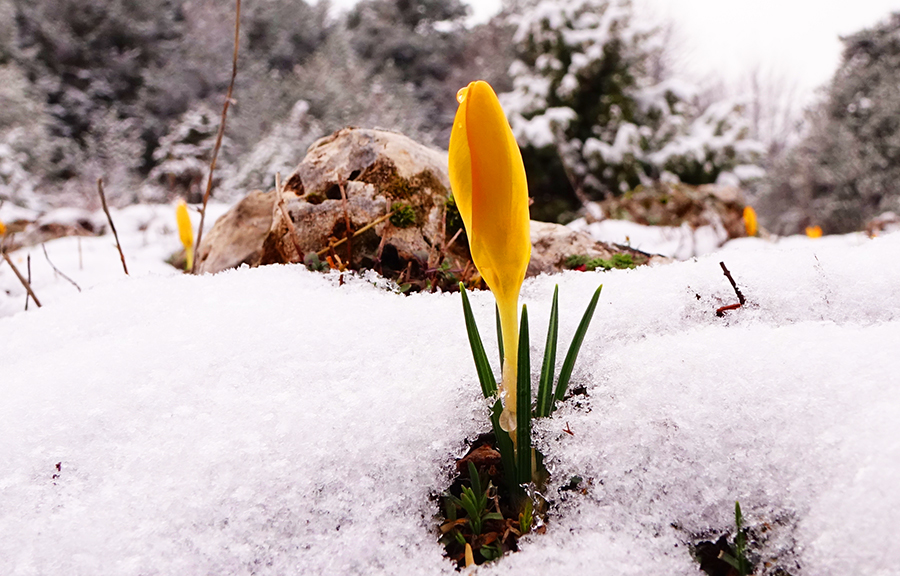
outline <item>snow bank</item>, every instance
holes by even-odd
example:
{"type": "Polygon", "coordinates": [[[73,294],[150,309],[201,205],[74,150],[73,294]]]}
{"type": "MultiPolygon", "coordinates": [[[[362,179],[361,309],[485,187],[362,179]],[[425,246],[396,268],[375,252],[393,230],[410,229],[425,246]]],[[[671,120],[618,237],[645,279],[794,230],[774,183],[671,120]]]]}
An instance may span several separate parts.
{"type": "MultiPolygon", "coordinates": [[[[0,574],[453,574],[437,543],[434,494],[447,487],[452,459],[464,451],[464,440],[486,430],[486,414],[465,337],[459,295],[396,295],[372,278],[357,278],[339,287],[336,275],[322,276],[294,266],[275,266],[204,276],[121,278],[35,310],[0,319],[3,395],[0,417],[0,574]]],[[[478,569],[479,574],[698,574],[686,545],[694,532],[729,530],[736,498],[752,526],[771,524],[766,552],[796,575],[895,574],[893,519],[900,506],[900,371],[900,269],[892,265],[900,248],[900,233],[862,242],[747,244],[710,257],[654,268],[541,277],[525,282],[523,297],[532,318],[533,358],[541,351],[553,284],[560,283],[560,346],[565,347],[594,288],[605,286],[572,381],[588,392],[539,425],[538,437],[554,477],[547,496],[554,502],[546,534],[523,538],[521,551],[478,569]],[[736,299],[718,264],[723,258],[748,299],[748,306],[718,319],[713,310],[736,299]],[[585,494],[558,491],[575,474],[584,478],[585,494]]],[[[479,292],[471,297],[492,361],[496,355],[491,295],[479,292]]]]}

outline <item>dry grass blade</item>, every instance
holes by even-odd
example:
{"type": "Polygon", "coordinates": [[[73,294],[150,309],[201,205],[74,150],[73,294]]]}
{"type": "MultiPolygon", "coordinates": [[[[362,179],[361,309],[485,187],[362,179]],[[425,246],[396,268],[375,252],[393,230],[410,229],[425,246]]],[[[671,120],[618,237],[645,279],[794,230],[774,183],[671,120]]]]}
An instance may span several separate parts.
{"type": "Polygon", "coordinates": [[[9,257],[5,250],[2,254],[3,258],[10,266],[15,274],[37,306],[41,308],[41,304],[31,287],[31,286],[27,279],[22,275],[9,257]]]}
{"type": "Polygon", "coordinates": [[[348,199],[343,178],[339,177],[338,180],[338,184],[342,199],[342,205],[345,223],[345,235],[347,246],[347,264],[350,265],[352,258],[352,247],[351,224],[349,213],[348,199]]]}
{"type": "Polygon", "coordinates": [[[298,256],[298,261],[302,262],[304,258],[297,236],[296,230],[284,203],[282,192],[282,187],[280,173],[276,173],[275,177],[276,181],[276,203],[288,229],[288,233],[291,239],[298,256]]]}
{"type": "MultiPolygon", "coordinates": [[[[195,247],[195,254],[199,254],[204,226],[207,205],[212,191],[214,172],[225,129],[228,109],[231,102],[237,70],[239,43],[241,0],[236,0],[235,32],[234,37],[233,60],[231,79],[228,87],[212,157],[209,170],[207,185],[203,198],[202,207],[200,211],[201,217],[195,247]]],[[[191,273],[196,274],[199,257],[193,263],[191,273]]]]}
{"type": "MultiPolygon", "coordinates": [[[[355,238],[375,226],[383,222],[392,216],[395,212],[391,211],[371,222],[358,230],[349,237],[351,238],[355,238]]],[[[320,258],[333,249],[345,243],[349,239],[346,237],[341,239],[316,253],[320,258]]]]}
{"type": "Polygon", "coordinates": [[[103,211],[107,217],[109,223],[115,239],[117,247],[125,274],[129,275],[123,251],[110,213],[106,201],[103,186],[102,179],[98,179],[98,190],[100,197],[103,211]]]}
{"type": "MultiPolygon", "coordinates": [[[[27,256],[27,280],[30,285],[32,279],[31,270],[31,263],[30,252],[27,256]]],[[[25,310],[26,311],[28,310],[30,295],[29,293],[26,293],[25,310]]]]}
{"type": "Polygon", "coordinates": [[[54,271],[57,274],[61,276],[66,280],[72,284],[81,292],[80,286],[73,280],[61,271],[54,265],[50,259],[44,244],[41,244],[42,249],[46,259],[48,263],[54,271]]]}

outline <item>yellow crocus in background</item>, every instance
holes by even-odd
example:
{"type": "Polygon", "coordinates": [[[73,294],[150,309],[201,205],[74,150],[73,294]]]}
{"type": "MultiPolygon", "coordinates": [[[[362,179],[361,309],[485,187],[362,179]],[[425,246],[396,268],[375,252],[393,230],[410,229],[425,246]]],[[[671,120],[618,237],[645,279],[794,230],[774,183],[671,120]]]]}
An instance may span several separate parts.
{"type": "Polygon", "coordinates": [[[6,227],[2,221],[0,221],[0,236],[1,236],[5,235],[7,230],[6,227]]]}
{"type": "Polygon", "coordinates": [[[810,238],[818,238],[822,237],[823,233],[822,228],[817,225],[815,226],[807,227],[805,230],[806,235],[810,238]]]}
{"type": "Polygon", "coordinates": [[[747,236],[753,237],[757,235],[758,229],[757,218],[755,210],[750,206],[745,206],[743,213],[743,218],[747,236]]]}
{"type": "Polygon", "coordinates": [[[176,218],[180,239],[185,249],[186,259],[185,270],[190,271],[193,266],[193,244],[194,240],[192,226],[186,203],[180,198],[176,208],[176,218]]]}
{"type": "Polygon", "coordinates": [[[504,346],[504,363],[500,389],[504,406],[500,421],[502,429],[512,432],[516,427],[516,388],[518,333],[518,297],[531,253],[529,204],[524,164],[515,138],[495,93],[489,84],[483,81],[474,81],[458,92],[459,105],[451,135],[449,149],[449,174],[452,191],[468,237],[473,261],[497,301],[504,346]]]}

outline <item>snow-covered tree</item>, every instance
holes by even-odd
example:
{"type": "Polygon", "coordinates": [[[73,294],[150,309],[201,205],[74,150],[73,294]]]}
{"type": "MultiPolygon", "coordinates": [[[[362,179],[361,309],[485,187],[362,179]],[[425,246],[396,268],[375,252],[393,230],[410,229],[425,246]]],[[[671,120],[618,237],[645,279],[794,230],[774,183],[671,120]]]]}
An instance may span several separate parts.
{"type": "Polygon", "coordinates": [[[501,97],[514,131],[527,153],[548,164],[556,153],[561,160],[569,181],[581,200],[617,194],[654,179],[667,172],[690,184],[714,182],[724,173],[758,176],[758,171],[740,167],[754,164],[762,148],[748,140],[749,129],[738,103],[720,103],[701,111],[695,87],[674,79],[658,80],[665,38],[657,29],[636,20],[631,0],[546,0],[531,4],[518,17],[515,38],[520,58],[510,67],[514,89],[501,97]]]}
{"type": "Polygon", "coordinates": [[[841,64],[828,88],[825,101],[808,113],[808,134],[774,169],[760,204],[761,216],[768,227],[783,233],[799,232],[807,225],[820,224],[827,234],[860,230],[867,220],[885,211],[900,212],[900,55],[900,13],[895,13],[878,25],[843,38],[844,48],[841,64]]]}
{"type": "MultiPolygon", "coordinates": [[[[160,140],[160,146],[154,153],[154,159],[159,163],[149,173],[149,180],[166,191],[166,196],[181,195],[191,204],[201,201],[205,188],[220,122],[221,114],[204,105],[200,105],[184,114],[169,133],[160,140]]],[[[221,181],[228,171],[225,151],[229,143],[225,136],[217,160],[214,183],[221,181]]]]}

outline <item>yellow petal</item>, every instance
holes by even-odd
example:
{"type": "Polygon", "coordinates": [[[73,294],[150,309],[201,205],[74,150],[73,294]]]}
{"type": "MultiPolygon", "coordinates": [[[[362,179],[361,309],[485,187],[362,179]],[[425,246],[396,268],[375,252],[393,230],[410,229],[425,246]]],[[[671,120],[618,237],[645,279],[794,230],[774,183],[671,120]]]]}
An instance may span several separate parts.
{"type": "Polygon", "coordinates": [[[515,386],[518,334],[517,319],[518,296],[531,254],[530,229],[527,183],[521,154],[500,103],[490,85],[482,81],[471,83],[458,94],[459,105],[450,139],[449,174],[454,197],[466,230],[474,263],[497,300],[504,342],[504,368],[501,389],[505,397],[505,428],[514,427],[515,401],[515,386]]]}
{"type": "Polygon", "coordinates": [[[179,200],[176,209],[176,218],[180,239],[185,249],[193,246],[193,234],[191,221],[186,204],[183,200],[179,200]]]}
{"type": "Polygon", "coordinates": [[[474,559],[473,551],[470,544],[466,542],[465,549],[465,565],[467,568],[475,564],[474,559]]]}
{"type": "Polygon", "coordinates": [[[747,236],[756,236],[758,230],[757,217],[754,209],[750,206],[745,206],[743,213],[743,218],[745,225],[747,236]]]}

